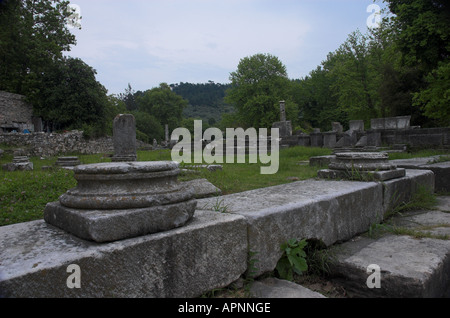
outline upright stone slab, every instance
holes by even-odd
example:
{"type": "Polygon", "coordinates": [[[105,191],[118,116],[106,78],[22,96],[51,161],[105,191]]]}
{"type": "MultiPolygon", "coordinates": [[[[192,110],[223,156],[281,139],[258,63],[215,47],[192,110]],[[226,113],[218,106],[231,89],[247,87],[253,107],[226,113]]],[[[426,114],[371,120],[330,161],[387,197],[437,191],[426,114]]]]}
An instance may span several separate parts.
{"type": "Polygon", "coordinates": [[[117,116],[114,120],[113,125],[113,135],[114,155],[112,158],[112,162],[131,162],[137,160],[136,145],[136,122],[134,116],[130,114],[122,114],[117,116]]]}
{"type": "Polygon", "coordinates": [[[58,202],[48,203],[44,211],[44,218],[47,223],[54,225],[83,239],[99,242],[109,242],[168,230],[182,226],[192,218],[196,207],[193,190],[185,184],[177,182],[177,177],[180,171],[177,162],[129,162],[125,163],[107,163],[77,166],[74,168],[75,178],[78,182],[77,187],[68,191],[60,197],[58,202]]]}
{"type": "Polygon", "coordinates": [[[353,121],[349,121],[349,130],[352,131],[364,131],[364,121],[362,120],[351,120],[353,121]]]}
{"type": "Polygon", "coordinates": [[[323,147],[328,148],[333,148],[336,146],[337,138],[337,133],[334,131],[330,132],[323,133],[323,147]]]}

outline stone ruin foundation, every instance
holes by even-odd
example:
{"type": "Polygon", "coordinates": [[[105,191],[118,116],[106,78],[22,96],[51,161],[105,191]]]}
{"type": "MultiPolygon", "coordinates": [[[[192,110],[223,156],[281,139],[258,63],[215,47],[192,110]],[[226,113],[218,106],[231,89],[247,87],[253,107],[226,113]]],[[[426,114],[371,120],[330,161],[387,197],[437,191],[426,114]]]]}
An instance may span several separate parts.
{"type": "Polygon", "coordinates": [[[105,163],[86,165],[81,165],[74,167],[75,178],[78,183],[76,188],[70,190],[61,196],[57,202],[48,203],[44,211],[44,218],[46,222],[64,230],[82,239],[99,242],[109,242],[165,231],[182,226],[188,222],[193,216],[197,203],[192,189],[177,180],[180,171],[178,163],[169,161],[165,162],[145,162],[105,163]]]}
{"type": "Polygon", "coordinates": [[[69,156],[71,157],[60,157],[57,159],[56,166],[58,166],[64,168],[72,168],[76,166],[81,164],[81,163],[78,157],[74,156],[69,156]]]}
{"type": "Polygon", "coordinates": [[[397,166],[390,163],[388,154],[383,152],[345,152],[343,153],[336,153],[335,158],[332,159],[327,169],[320,170],[317,175],[321,178],[330,179],[351,179],[372,181],[384,181],[397,178],[404,177],[406,172],[404,168],[397,168],[397,166]]]}

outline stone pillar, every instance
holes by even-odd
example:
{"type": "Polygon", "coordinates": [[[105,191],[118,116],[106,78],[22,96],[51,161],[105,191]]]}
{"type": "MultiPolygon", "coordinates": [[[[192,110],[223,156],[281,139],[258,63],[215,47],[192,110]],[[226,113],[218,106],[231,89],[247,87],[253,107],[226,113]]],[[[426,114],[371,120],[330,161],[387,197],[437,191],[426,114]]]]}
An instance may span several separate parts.
{"type": "Polygon", "coordinates": [[[285,105],[285,101],[280,101],[280,120],[281,122],[285,122],[286,120],[286,114],[285,105]]]}
{"type": "Polygon", "coordinates": [[[165,140],[167,146],[169,142],[169,127],[167,123],[165,126],[165,140]]]}
{"type": "Polygon", "coordinates": [[[331,131],[333,132],[329,132],[323,133],[323,147],[328,148],[334,148],[336,145],[337,139],[337,135],[336,131],[331,131]]]}
{"type": "Polygon", "coordinates": [[[123,115],[119,115],[114,119],[113,126],[113,135],[114,155],[111,160],[114,162],[131,162],[137,160],[136,143],[136,122],[134,116],[130,114],[123,115]]]}
{"type": "Polygon", "coordinates": [[[76,166],[73,170],[78,183],[76,188],[70,190],[61,196],[57,202],[48,203],[44,211],[44,218],[46,222],[62,229],[82,239],[100,242],[109,242],[165,231],[182,226],[193,217],[197,203],[194,197],[193,189],[188,185],[178,182],[177,178],[180,172],[178,163],[169,161],[159,162],[127,162],[105,163],[76,166]]]}

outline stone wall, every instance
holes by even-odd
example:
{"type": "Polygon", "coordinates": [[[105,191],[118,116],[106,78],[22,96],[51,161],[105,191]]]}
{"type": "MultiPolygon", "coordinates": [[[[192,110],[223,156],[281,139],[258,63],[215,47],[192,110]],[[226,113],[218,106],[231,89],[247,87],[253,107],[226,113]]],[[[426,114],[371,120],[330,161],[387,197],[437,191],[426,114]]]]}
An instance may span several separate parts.
{"type": "Polygon", "coordinates": [[[15,130],[20,132],[27,128],[30,132],[34,130],[33,119],[33,110],[31,105],[27,104],[24,100],[25,97],[21,95],[0,91],[0,132],[4,131],[8,131],[15,130]]]}
{"type": "Polygon", "coordinates": [[[23,148],[28,156],[55,156],[70,153],[90,154],[103,153],[109,153],[114,151],[113,146],[112,137],[105,137],[97,139],[93,139],[89,140],[84,138],[82,131],[72,131],[65,133],[54,133],[50,134],[41,132],[42,133],[33,133],[29,134],[17,133],[0,134],[0,143],[19,148],[23,148]]]}

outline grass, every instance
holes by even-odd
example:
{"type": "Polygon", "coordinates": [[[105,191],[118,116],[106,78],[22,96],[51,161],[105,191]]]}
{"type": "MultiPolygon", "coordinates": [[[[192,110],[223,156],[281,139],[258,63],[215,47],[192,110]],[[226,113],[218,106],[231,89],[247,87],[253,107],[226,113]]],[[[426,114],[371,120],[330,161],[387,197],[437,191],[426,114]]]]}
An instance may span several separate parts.
{"type": "MultiPolygon", "coordinates": [[[[36,220],[43,218],[43,211],[47,203],[57,201],[60,196],[77,185],[72,172],[64,169],[54,169],[43,171],[42,167],[55,165],[57,157],[43,159],[36,157],[30,158],[34,166],[34,171],[22,171],[8,172],[0,169],[0,226],[36,220]]],[[[319,167],[311,167],[307,165],[298,165],[299,161],[307,160],[312,156],[329,154],[331,150],[318,148],[296,147],[280,151],[280,167],[278,173],[274,175],[260,175],[261,164],[223,164],[223,170],[211,172],[201,168],[198,174],[180,176],[180,182],[198,178],[205,178],[222,190],[223,194],[227,194],[292,182],[288,177],[300,180],[316,177],[319,167]]],[[[138,161],[160,161],[171,160],[171,152],[167,150],[158,150],[156,151],[138,151],[138,161]]],[[[78,156],[82,164],[88,164],[112,161],[110,157],[102,154],[92,155],[68,154],[78,156]]],[[[13,157],[11,148],[0,159],[0,164],[11,162],[13,157]]]]}
{"type": "MultiPolygon", "coordinates": [[[[43,210],[48,202],[58,201],[59,196],[77,185],[71,171],[56,169],[42,171],[42,166],[54,166],[57,157],[43,159],[36,157],[30,158],[34,165],[34,170],[26,172],[22,171],[12,172],[7,172],[0,169],[0,226],[35,220],[43,218],[43,210]]],[[[179,177],[180,182],[200,178],[205,178],[222,190],[222,194],[229,194],[288,183],[298,180],[303,180],[317,177],[317,171],[324,167],[312,167],[301,161],[308,161],[310,157],[330,154],[331,150],[322,148],[304,147],[294,147],[280,150],[280,163],[278,172],[273,175],[261,175],[260,168],[265,165],[259,163],[253,164],[248,163],[238,164],[223,163],[223,169],[212,172],[200,168],[197,174],[186,174],[179,177]]],[[[171,160],[171,150],[158,150],[156,151],[138,151],[138,161],[160,161],[171,160]]],[[[78,156],[82,164],[88,164],[112,161],[110,157],[102,154],[92,155],[68,154],[78,156]]],[[[402,156],[419,157],[442,154],[443,153],[429,150],[412,154],[402,154],[402,156]]],[[[6,152],[0,160],[0,165],[12,161],[12,148],[6,148],[6,152]]],[[[390,155],[398,157],[398,153],[390,155]]]]}
{"type": "Polygon", "coordinates": [[[420,158],[425,157],[440,156],[437,162],[448,161],[450,161],[450,151],[437,150],[433,149],[423,149],[425,150],[421,150],[413,152],[397,152],[389,153],[389,159],[392,160],[401,159],[405,159],[420,158]]]}

